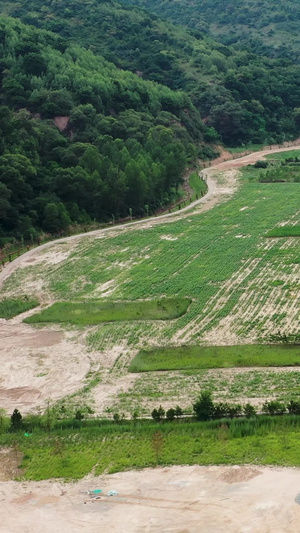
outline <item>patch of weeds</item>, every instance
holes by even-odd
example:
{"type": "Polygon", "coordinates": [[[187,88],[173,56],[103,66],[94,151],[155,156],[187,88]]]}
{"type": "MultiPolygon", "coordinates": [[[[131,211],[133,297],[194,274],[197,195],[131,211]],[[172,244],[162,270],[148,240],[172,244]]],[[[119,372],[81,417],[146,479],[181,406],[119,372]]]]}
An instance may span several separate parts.
{"type": "Polygon", "coordinates": [[[11,298],[3,299],[0,303],[0,318],[10,319],[17,315],[27,311],[38,306],[40,302],[36,299],[25,296],[18,298],[11,298]]]}

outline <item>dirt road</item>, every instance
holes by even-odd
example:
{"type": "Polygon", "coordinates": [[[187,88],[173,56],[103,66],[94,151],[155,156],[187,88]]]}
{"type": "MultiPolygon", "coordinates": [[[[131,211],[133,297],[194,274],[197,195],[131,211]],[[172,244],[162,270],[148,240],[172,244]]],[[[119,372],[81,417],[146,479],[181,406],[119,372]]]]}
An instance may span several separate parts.
{"type": "MultiPolygon", "coordinates": [[[[88,237],[114,231],[119,227],[128,228],[135,226],[139,228],[149,223],[156,224],[169,218],[173,218],[176,220],[181,217],[187,212],[200,205],[205,204],[215,197],[220,198],[224,195],[224,190],[217,187],[217,181],[212,177],[216,172],[230,170],[236,170],[250,164],[254,163],[266,155],[273,153],[282,152],[293,150],[300,150],[300,144],[278,148],[268,149],[250,154],[243,157],[222,162],[203,170],[200,174],[207,183],[208,187],[207,194],[201,198],[193,202],[179,211],[168,213],[149,219],[140,220],[128,223],[122,226],[115,225],[110,227],[59,239],[44,244],[27,252],[12,262],[7,264],[0,273],[0,289],[3,282],[20,264],[25,258],[27,259],[44,249],[49,248],[61,242],[65,242],[79,239],[86,236],[88,237]]],[[[216,202],[211,202],[212,208],[216,202]]],[[[228,194],[228,189],[226,189],[225,194],[228,194]]]]}

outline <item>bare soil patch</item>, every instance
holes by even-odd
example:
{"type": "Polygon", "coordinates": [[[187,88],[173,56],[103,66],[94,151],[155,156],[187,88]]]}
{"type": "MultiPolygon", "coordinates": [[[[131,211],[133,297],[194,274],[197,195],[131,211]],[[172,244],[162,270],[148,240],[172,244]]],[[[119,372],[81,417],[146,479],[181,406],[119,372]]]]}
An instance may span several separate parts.
{"type": "Polygon", "coordinates": [[[249,481],[255,477],[262,474],[262,472],[256,469],[250,467],[238,466],[232,466],[234,467],[224,469],[224,471],[219,475],[218,479],[225,482],[230,484],[235,483],[239,483],[249,481]]]}
{"type": "MultiPolygon", "coordinates": [[[[20,451],[9,448],[0,448],[0,482],[8,481],[18,476],[21,472],[19,466],[22,460],[23,455],[20,451]]],[[[0,509],[1,507],[1,499],[0,501],[0,509]]],[[[0,499],[1,497],[1,490],[0,492],[0,499]]]]}
{"type": "Polygon", "coordinates": [[[53,531],[69,533],[109,531],[113,533],[159,533],[163,532],[182,533],[198,533],[202,531],[206,533],[294,533],[299,531],[300,507],[297,503],[300,483],[300,473],[298,469],[278,468],[228,467],[175,466],[164,468],[157,468],[138,471],[132,471],[97,477],[90,476],[79,482],[66,484],[58,481],[17,483],[12,481],[1,484],[0,495],[1,533],[18,533],[22,531],[29,533],[53,533],[53,531]],[[96,499],[90,497],[87,491],[101,488],[104,492],[96,499]],[[106,496],[109,490],[117,490],[118,495],[110,497],[106,496]]]}
{"type": "Polygon", "coordinates": [[[23,323],[17,323],[15,318],[13,321],[0,320],[0,353],[1,363],[0,386],[0,407],[7,409],[10,414],[17,407],[23,414],[36,408],[44,408],[47,399],[54,401],[79,390],[86,384],[86,376],[95,360],[101,364],[101,354],[95,354],[88,352],[79,334],[72,331],[65,331],[50,329],[35,329],[23,323]]]}
{"type": "Polygon", "coordinates": [[[0,352],[6,349],[20,347],[24,348],[28,347],[28,348],[51,347],[61,342],[63,338],[63,332],[59,331],[43,330],[35,330],[22,324],[15,324],[4,320],[0,320],[0,329],[1,339],[0,352]]]}

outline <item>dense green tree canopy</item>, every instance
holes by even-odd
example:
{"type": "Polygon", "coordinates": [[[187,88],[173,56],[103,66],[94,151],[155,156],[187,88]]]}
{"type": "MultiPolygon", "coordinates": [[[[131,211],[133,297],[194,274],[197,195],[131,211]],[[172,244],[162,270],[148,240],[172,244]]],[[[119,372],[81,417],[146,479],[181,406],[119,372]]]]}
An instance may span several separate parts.
{"type": "Polygon", "coordinates": [[[95,219],[100,221],[127,215],[130,207],[135,215],[143,215],[146,205],[152,209],[169,201],[175,193],[187,163],[193,161],[201,149],[201,142],[206,129],[190,99],[182,92],[175,92],[167,87],[143,80],[133,73],[120,70],[100,57],[75,45],[67,46],[59,36],[25,25],[13,19],[1,17],[0,26],[1,76],[0,105],[0,237],[6,235],[28,238],[41,229],[51,232],[63,231],[70,223],[85,223],[95,219]]]}
{"type": "Polygon", "coordinates": [[[113,0],[24,0],[15,2],[0,2],[0,169],[0,238],[7,235],[28,238],[40,230],[58,232],[71,223],[87,223],[93,220],[111,220],[118,216],[126,216],[131,209],[134,215],[141,215],[169,202],[175,195],[185,167],[199,156],[212,155],[210,144],[222,141],[229,146],[250,142],[283,142],[300,134],[300,66],[289,40],[287,55],[280,44],[272,47],[269,40],[246,42],[241,33],[246,24],[265,37],[268,24],[283,28],[292,35],[291,7],[297,21],[300,0],[290,1],[271,10],[269,0],[264,3],[252,0],[234,2],[209,0],[194,3],[139,0],[133,2],[178,23],[186,24],[187,28],[162,20],[139,7],[126,6],[113,0]],[[224,33],[223,44],[211,38],[211,29],[229,28],[232,20],[237,29],[231,42],[224,33]],[[269,57],[254,54],[252,50],[268,53],[269,57]]]}
{"type": "MultiPolygon", "coordinates": [[[[224,143],[231,145],[250,142],[279,142],[298,135],[300,131],[299,120],[295,118],[294,109],[300,106],[300,67],[291,61],[296,56],[289,50],[285,55],[277,50],[286,44],[286,38],[268,55],[272,57],[283,56],[285,60],[276,60],[252,54],[254,49],[261,54],[266,50],[258,44],[266,37],[265,25],[279,25],[280,16],[287,26],[287,33],[290,34],[288,23],[294,13],[300,12],[300,0],[274,6],[272,1],[244,0],[231,1],[199,0],[191,3],[184,0],[175,2],[151,0],[128,0],[129,6],[113,1],[83,0],[22,0],[22,2],[2,3],[12,14],[27,23],[56,32],[62,37],[77,43],[100,54],[120,68],[133,71],[142,78],[160,82],[171,88],[185,90],[208,125],[216,129],[224,143]],[[251,53],[243,50],[241,33],[243,28],[246,36],[251,36],[251,28],[258,32],[252,40],[251,53]],[[224,44],[211,39],[208,29],[221,26],[218,39],[225,33],[224,44]],[[231,41],[225,38],[228,24],[228,34],[236,36],[231,41]],[[169,21],[187,25],[188,29],[173,25],[169,21]],[[148,12],[131,5],[135,4],[147,8],[148,12]],[[154,13],[170,20],[161,21],[154,13]],[[225,46],[236,41],[236,46],[225,46]],[[233,27],[238,28],[234,34],[233,27]]],[[[37,49],[31,49],[23,45],[26,72],[36,72],[42,74],[45,67],[43,60],[37,49]]],[[[48,97],[43,106],[44,114],[58,113],[60,106],[69,109],[73,105],[62,91],[48,97]]],[[[98,111],[101,103],[94,90],[83,85],[81,89],[81,104],[91,103],[98,111]]],[[[147,94],[141,95],[140,90],[138,96],[132,92],[131,105],[135,110],[141,101],[147,104],[147,94]]],[[[167,95],[163,101],[165,110],[176,114],[178,110],[167,95]]],[[[14,93],[19,91],[20,80],[16,79],[6,87],[14,93]]],[[[126,92],[121,85],[115,84],[113,89],[119,91],[122,102],[126,92]]],[[[217,138],[211,129],[212,136],[208,133],[206,138],[209,142],[217,138]]],[[[120,101],[116,110],[122,111],[120,101]]],[[[293,33],[298,42],[298,33],[293,33]]],[[[12,98],[23,98],[21,94],[12,98]]],[[[102,104],[105,110],[105,96],[102,104]]]]}
{"type": "Polygon", "coordinates": [[[183,24],[200,34],[210,35],[225,44],[235,44],[239,50],[243,47],[255,53],[267,55],[271,57],[281,57],[291,59],[299,63],[300,59],[299,24],[300,18],[300,0],[286,0],[282,2],[274,2],[274,0],[195,0],[191,2],[187,0],[180,0],[173,2],[166,0],[124,0],[125,4],[140,6],[147,9],[150,13],[154,13],[177,24],[183,24]]]}

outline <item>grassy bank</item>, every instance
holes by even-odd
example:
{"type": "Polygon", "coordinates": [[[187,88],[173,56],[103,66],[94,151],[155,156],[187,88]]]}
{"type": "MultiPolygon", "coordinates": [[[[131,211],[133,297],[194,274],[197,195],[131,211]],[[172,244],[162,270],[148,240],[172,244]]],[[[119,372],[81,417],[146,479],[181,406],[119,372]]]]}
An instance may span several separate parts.
{"type": "Polygon", "coordinates": [[[88,302],[58,302],[37,314],[30,316],[23,321],[29,323],[43,323],[47,322],[56,323],[68,323],[82,325],[91,325],[106,322],[136,320],[162,320],[173,319],[182,316],[187,310],[192,300],[185,298],[175,298],[171,299],[166,299],[130,302],[105,302],[96,300],[88,302]]]}
{"type": "Polygon", "coordinates": [[[130,365],[129,370],[132,372],[142,372],[162,370],[178,370],[219,368],[242,367],[259,367],[292,366],[299,366],[300,362],[300,345],[242,345],[240,346],[180,346],[156,348],[152,350],[142,350],[135,356],[130,365]]]}
{"type": "Polygon", "coordinates": [[[193,172],[192,172],[189,178],[189,184],[193,192],[191,199],[191,201],[193,201],[199,198],[204,195],[207,191],[207,186],[204,180],[201,179],[197,171],[193,172]]]}
{"type": "Polygon", "coordinates": [[[175,423],[130,422],[120,424],[93,422],[85,427],[75,429],[65,428],[53,430],[50,437],[38,430],[29,437],[24,436],[24,431],[0,436],[0,445],[11,446],[24,454],[20,474],[21,479],[39,480],[53,478],[79,479],[88,474],[93,468],[96,476],[106,471],[110,473],[135,468],[151,467],[157,464],[164,465],[199,464],[203,465],[218,464],[243,464],[248,463],[270,465],[300,466],[299,444],[300,432],[300,416],[284,416],[282,417],[260,417],[253,419],[224,420],[212,422],[179,421],[175,423]],[[155,432],[159,432],[161,444],[158,454],[153,441],[155,432]]]}

